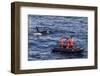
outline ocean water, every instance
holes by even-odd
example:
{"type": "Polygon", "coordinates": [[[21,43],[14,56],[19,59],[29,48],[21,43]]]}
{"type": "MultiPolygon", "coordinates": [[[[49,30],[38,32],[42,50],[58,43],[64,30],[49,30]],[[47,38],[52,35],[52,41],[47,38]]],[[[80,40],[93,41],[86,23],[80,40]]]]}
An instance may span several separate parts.
{"type": "Polygon", "coordinates": [[[83,58],[87,58],[88,56],[88,17],[84,17],[70,16],[54,16],[38,15],[29,15],[28,18],[28,59],[29,61],[36,60],[49,60],[66,59],[70,59],[83,58]],[[74,47],[81,47],[85,49],[81,54],[70,54],[64,53],[66,54],[56,53],[52,53],[52,50],[53,48],[58,46],[57,44],[59,40],[62,36],[66,37],[73,36],[74,40],[75,40],[75,44],[74,47]],[[47,30],[51,31],[51,33],[47,35],[38,36],[34,35],[33,34],[37,32],[36,27],[40,27],[39,28],[40,31],[47,30]]]}

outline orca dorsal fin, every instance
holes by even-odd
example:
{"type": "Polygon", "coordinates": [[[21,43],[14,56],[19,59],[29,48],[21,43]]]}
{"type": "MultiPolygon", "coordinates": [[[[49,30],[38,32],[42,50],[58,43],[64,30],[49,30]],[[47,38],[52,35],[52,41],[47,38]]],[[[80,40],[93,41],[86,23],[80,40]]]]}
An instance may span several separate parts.
{"type": "Polygon", "coordinates": [[[36,27],[37,32],[40,32],[37,26],[36,27]]]}

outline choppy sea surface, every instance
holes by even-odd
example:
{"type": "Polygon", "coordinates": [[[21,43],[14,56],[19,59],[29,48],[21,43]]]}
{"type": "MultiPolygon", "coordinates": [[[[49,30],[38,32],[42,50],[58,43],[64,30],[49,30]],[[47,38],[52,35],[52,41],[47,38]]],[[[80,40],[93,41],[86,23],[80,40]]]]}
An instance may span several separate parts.
{"type": "Polygon", "coordinates": [[[53,16],[37,15],[29,15],[28,18],[28,59],[29,61],[36,60],[49,60],[66,59],[70,59],[83,58],[87,58],[88,56],[88,17],[84,17],[70,16],[53,16]],[[57,44],[59,40],[62,36],[66,37],[70,36],[74,36],[73,37],[75,41],[75,43],[74,47],[81,47],[85,49],[81,54],[71,54],[63,53],[65,54],[57,53],[52,53],[52,49],[55,47],[57,47],[57,44]],[[51,31],[51,33],[47,35],[37,36],[32,34],[37,32],[36,27],[40,27],[39,28],[40,31],[47,30],[51,31]]]}

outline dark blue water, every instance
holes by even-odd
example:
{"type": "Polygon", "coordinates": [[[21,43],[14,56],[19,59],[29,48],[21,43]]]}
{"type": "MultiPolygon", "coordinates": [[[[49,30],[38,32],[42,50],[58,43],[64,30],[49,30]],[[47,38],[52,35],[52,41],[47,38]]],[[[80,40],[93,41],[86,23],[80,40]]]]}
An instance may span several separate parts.
{"type": "Polygon", "coordinates": [[[82,17],[66,16],[51,16],[35,15],[29,15],[28,18],[28,59],[29,61],[34,60],[51,60],[56,59],[54,60],[61,59],[67,59],[82,58],[86,58],[89,56],[87,56],[88,51],[87,47],[88,49],[88,18],[86,17],[82,17]],[[81,47],[85,49],[81,54],[66,54],[56,53],[52,53],[52,48],[57,47],[57,43],[58,41],[61,37],[62,36],[66,37],[70,36],[74,36],[73,37],[75,40],[75,46],[73,47],[81,47]],[[33,35],[33,33],[37,32],[36,27],[36,26],[40,27],[40,29],[41,31],[46,30],[49,30],[53,33],[51,33],[47,35],[37,36],[33,35]],[[45,29],[44,28],[45,26],[45,29]]]}

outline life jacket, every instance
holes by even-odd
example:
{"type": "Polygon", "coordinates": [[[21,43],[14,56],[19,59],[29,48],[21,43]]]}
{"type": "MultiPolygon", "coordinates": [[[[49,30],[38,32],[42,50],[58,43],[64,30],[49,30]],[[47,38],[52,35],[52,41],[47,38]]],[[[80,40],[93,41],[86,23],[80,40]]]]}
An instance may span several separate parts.
{"type": "Polygon", "coordinates": [[[60,41],[59,41],[61,46],[65,45],[64,44],[64,38],[61,38],[60,41]]]}
{"type": "Polygon", "coordinates": [[[69,39],[66,39],[66,48],[69,48],[70,42],[69,44],[69,39]]]}
{"type": "Polygon", "coordinates": [[[68,48],[74,45],[74,39],[68,39],[66,42],[66,48],[68,48]]]}
{"type": "Polygon", "coordinates": [[[69,46],[73,46],[74,44],[74,39],[69,39],[69,46]]]}

